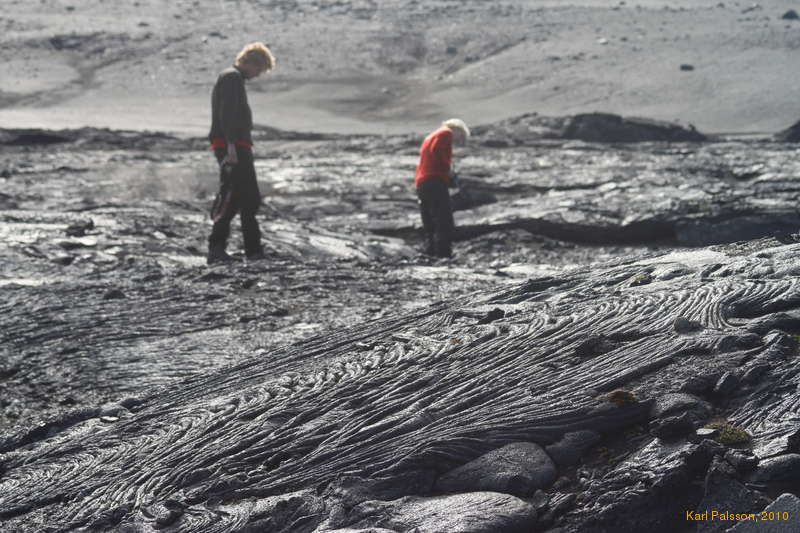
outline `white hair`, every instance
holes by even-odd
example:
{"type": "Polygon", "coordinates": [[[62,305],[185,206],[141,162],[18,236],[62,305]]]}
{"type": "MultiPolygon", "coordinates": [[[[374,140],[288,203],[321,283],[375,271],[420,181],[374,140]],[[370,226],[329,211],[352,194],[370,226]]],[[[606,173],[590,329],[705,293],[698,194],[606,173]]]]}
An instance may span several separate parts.
{"type": "Polygon", "coordinates": [[[451,129],[456,129],[460,130],[464,133],[465,139],[469,138],[471,134],[469,129],[464,121],[455,117],[450,119],[446,120],[442,123],[442,126],[451,129]]]}

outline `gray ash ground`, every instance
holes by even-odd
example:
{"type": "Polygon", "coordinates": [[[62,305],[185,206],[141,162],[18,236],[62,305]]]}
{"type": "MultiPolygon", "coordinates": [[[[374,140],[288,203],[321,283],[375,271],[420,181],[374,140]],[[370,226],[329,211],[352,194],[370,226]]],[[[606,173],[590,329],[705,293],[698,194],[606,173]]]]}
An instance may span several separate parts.
{"type": "MultiPolygon", "coordinates": [[[[494,508],[509,511],[507,518],[481,527],[563,526],[566,531],[634,531],[634,516],[673,489],[710,507],[727,496],[701,483],[706,474],[732,492],[743,473],[717,463],[726,452],[710,442],[661,447],[648,430],[682,433],[686,422],[669,416],[703,411],[690,425],[715,417],[736,420],[757,436],[755,450],[766,457],[794,450],[776,443],[792,432],[793,407],[796,319],[772,316],[795,308],[795,246],[779,247],[799,225],[796,148],[772,141],[728,140],[699,144],[600,145],[569,140],[509,140],[502,149],[480,137],[458,159],[465,190],[458,192],[456,222],[462,227],[454,259],[435,261],[421,256],[412,181],[419,139],[408,137],[276,137],[273,131],[257,141],[256,165],[266,202],[260,217],[269,259],[208,268],[204,263],[208,205],[216,189],[216,166],[201,142],[103,131],[80,133],[74,141],[44,145],[36,138],[0,146],[2,263],[0,402],[0,481],[15,489],[0,504],[0,517],[19,530],[128,527],[135,531],[175,524],[175,530],[238,530],[271,514],[275,531],[304,531],[381,526],[400,532],[418,516],[436,515],[428,500],[431,465],[453,467],[525,436],[545,446],[576,430],[595,432],[582,463],[560,465],[558,482],[526,503],[465,498],[441,503],[451,509],[494,508]],[[262,459],[275,471],[239,472],[241,456],[214,471],[215,486],[159,478],[148,497],[105,500],[91,485],[102,478],[124,494],[133,486],[113,423],[123,418],[133,443],[161,430],[147,424],[182,425],[181,413],[228,413],[226,402],[240,392],[252,400],[231,400],[237,420],[248,420],[243,404],[278,401],[273,390],[259,400],[258,380],[287,388],[294,399],[272,414],[273,434],[240,434],[241,449],[210,428],[195,435],[199,456],[211,457],[199,442],[219,442],[246,455],[249,469],[262,459]],[[414,441],[420,417],[376,398],[376,409],[400,427],[395,444],[365,450],[355,447],[356,434],[330,421],[348,412],[374,435],[353,391],[329,399],[344,402],[329,410],[305,389],[304,372],[331,372],[331,360],[360,380],[348,359],[355,353],[401,361],[432,365],[366,379],[362,393],[403,394],[383,388],[388,381],[408,382],[408,400],[439,421],[448,406],[429,409],[417,379],[442,380],[431,386],[461,410],[456,374],[475,385],[496,370],[505,382],[471,401],[483,407],[464,417],[464,431],[431,429],[430,451],[414,441]],[[414,497],[402,504],[378,505],[353,496],[345,480],[325,489],[355,499],[336,515],[319,511],[335,497],[285,494],[311,487],[311,476],[327,483],[343,472],[402,477],[406,492],[366,487],[375,501],[414,497]],[[498,359],[501,370],[457,363],[520,349],[526,322],[548,324],[541,308],[559,325],[585,319],[585,326],[528,339],[538,369],[532,375],[498,359]],[[83,497],[67,487],[58,447],[73,451],[79,438],[120,477],[82,477],[83,497]],[[649,401],[678,392],[694,369],[707,381],[684,390],[710,400],[707,408],[672,398],[656,416],[649,401]],[[714,389],[728,370],[739,383],[752,383],[754,399],[731,400],[714,389]],[[610,413],[594,400],[620,385],[633,390],[633,405],[610,413]],[[689,340],[671,322],[683,311],[709,331],[689,340]],[[426,352],[441,346],[465,346],[451,368],[426,352]],[[27,496],[28,475],[50,477],[54,488],[42,496],[27,496]],[[503,394],[526,383],[541,396],[534,404],[503,394]],[[329,436],[342,446],[309,458],[300,457],[329,436]],[[786,381],[760,385],[759,374],[785,372],[786,381]],[[325,517],[304,530],[293,521],[303,514],[325,517]],[[685,369],[673,375],[658,371],[683,358],[685,369]],[[300,421],[305,409],[325,411],[318,420],[300,421]],[[523,429],[521,415],[550,422],[523,429]],[[275,439],[270,454],[253,439],[275,439]],[[506,401],[520,411],[491,411],[506,401]],[[272,512],[245,506],[255,498],[272,512]],[[738,247],[722,243],[764,237],[738,247]],[[690,245],[721,245],[692,252],[690,245]],[[631,367],[612,370],[622,357],[631,367]],[[510,323],[488,331],[504,316],[510,323]],[[547,400],[560,407],[547,415],[547,400]],[[618,334],[626,320],[633,332],[618,334]],[[604,314],[618,305],[626,312],[604,314]]],[[[754,509],[760,501],[748,484],[732,500],[754,509]]],[[[148,469],[189,467],[173,456],[144,463],[148,469]]],[[[765,492],[778,490],[779,482],[767,472],[760,483],[765,492]]],[[[160,444],[177,451],[187,443],[171,435],[160,444]]],[[[239,247],[236,227],[230,249],[239,247]]]]}

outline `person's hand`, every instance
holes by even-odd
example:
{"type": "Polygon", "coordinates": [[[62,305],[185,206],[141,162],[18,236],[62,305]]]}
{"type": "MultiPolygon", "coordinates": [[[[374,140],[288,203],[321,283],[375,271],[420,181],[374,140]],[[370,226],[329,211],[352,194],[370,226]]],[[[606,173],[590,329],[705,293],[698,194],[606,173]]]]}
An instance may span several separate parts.
{"type": "Polygon", "coordinates": [[[227,148],[227,155],[223,161],[231,165],[236,165],[238,162],[238,158],[235,145],[234,143],[228,143],[227,148]]]}

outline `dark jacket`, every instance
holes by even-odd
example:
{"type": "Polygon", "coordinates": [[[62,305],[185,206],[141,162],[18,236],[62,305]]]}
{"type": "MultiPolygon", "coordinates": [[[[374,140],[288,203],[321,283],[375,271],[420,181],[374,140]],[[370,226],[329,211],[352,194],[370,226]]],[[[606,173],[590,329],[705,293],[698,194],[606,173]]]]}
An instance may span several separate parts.
{"type": "Polygon", "coordinates": [[[252,114],[247,99],[245,87],[245,79],[241,71],[234,66],[226,69],[220,73],[212,92],[211,102],[212,112],[212,123],[209,138],[213,143],[215,139],[223,139],[227,143],[238,141],[252,144],[251,132],[252,128],[252,114]]]}

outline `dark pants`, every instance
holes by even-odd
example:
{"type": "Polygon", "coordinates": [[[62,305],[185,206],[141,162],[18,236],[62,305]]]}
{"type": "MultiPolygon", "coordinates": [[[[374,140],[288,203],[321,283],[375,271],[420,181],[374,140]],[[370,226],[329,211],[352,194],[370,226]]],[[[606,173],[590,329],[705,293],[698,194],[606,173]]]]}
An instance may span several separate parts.
{"type": "MultiPolygon", "coordinates": [[[[209,241],[209,247],[218,247],[224,250],[230,233],[230,223],[238,212],[240,217],[246,255],[256,253],[261,250],[261,233],[255,216],[261,202],[260,192],[258,188],[254,166],[252,151],[248,148],[237,146],[238,163],[226,171],[225,167],[221,167],[220,174],[220,189],[211,212],[211,217],[214,222],[209,241]]],[[[227,153],[226,149],[219,148],[214,151],[217,161],[221,164],[227,153]]]]}
{"type": "Polygon", "coordinates": [[[421,183],[417,188],[417,192],[425,237],[425,253],[441,257],[452,257],[452,241],[454,229],[454,224],[448,188],[444,181],[433,178],[421,183]]]}

